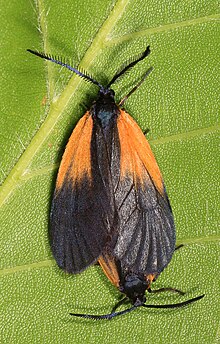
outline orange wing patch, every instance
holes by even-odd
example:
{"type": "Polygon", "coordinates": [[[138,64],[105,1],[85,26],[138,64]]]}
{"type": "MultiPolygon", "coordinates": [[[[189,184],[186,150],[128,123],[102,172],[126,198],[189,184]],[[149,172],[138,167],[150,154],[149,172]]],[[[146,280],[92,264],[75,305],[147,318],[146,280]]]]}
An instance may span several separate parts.
{"type": "Polygon", "coordinates": [[[138,179],[142,183],[146,182],[146,173],[143,173],[145,168],[146,169],[151,179],[153,180],[154,184],[160,193],[163,194],[164,190],[162,176],[154,156],[152,152],[149,144],[141,130],[137,124],[128,113],[127,114],[124,110],[120,110],[120,114],[117,123],[120,143],[121,151],[121,176],[123,179],[127,175],[134,175],[134,180],[138,179]]]}
{"type": "Polygon", "coordinates": [[[148,285],[147,289],[149,289],[150,288],[152,283],[154,280],[156,276],[156,274],[148,274],[150,275],[145,275],[145,279],[148,285]]]}
{"type": "Polygon", "coordinates": [[[56,187],[59,189],[61,187],[66,176],[74,182],[72,183],[80,182],[83,176],[87,175],[89,180],[91,177],[91,156],[90,147],[92,132],[93,124],[93,120],[88,110],[83,117],[79,121],[72,133],[69,140],[64,153],[62,159],[58,174],[57,179],[56,187]]]}
{"type": "Polygon", "coordinates": [[[98,260],[99,263],[104,272],[107,277],[111,282],[114,286],[115,285],[118,289],[120,280],[118,274],[116,265],[113,258],[106,254],[104,256],[100,256],[98,260]]]}

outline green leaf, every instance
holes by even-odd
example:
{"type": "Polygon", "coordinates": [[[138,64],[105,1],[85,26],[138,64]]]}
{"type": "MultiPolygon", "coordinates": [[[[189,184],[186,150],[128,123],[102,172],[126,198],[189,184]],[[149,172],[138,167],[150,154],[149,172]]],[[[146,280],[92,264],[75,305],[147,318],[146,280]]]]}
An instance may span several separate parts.
{"type": "Polygon", "coordinates": [[[1,215],[1,319],[0,323],[1,343],[157,343],[217,343],[219,315],[218,284],[218,208],[217,187],[219,183],[218,144],[219,50],[219,28],[218,1],[168,2],[164,0],[151,2],[122,0],[116,1],[102,0],[69,1],[40,1],[32,2],[22,0],[1,3],[1,56],[0,63],[2,68],[0,132],[1,150],[1,178],[2,184],[0,196],[1,215]],[[193,305],[174,310],[151,310],[141,309],[110,321],[98,321],[75,319],[69,316],[69,312],[78,312],[102,314],[109,312],[118,299],[119,293],[106,278],[97,265],[76,276],[66,274],[57,268],[51,254],[48,238],[48,214],[58,166],[68,138],[77,121],[84,112],[82,104],[90,105],[97,92],[96,88],[70,72],[27,53],[26,49],[35,49],[64,57],[74,66],[78,65],[101,82],[109,80],[123,63],[144,50],[149,44],[152,52],[149,58],[141,62],[114,86],[119,101],[152,65],[154,70],[143,84],[126,102],[125,108],[137,121],[143,130],[150,129],[148,138],[163,173],[175,216],[178,243],[186,244],[181,250],[177,251],[168,267],[161,275],[155,284],[155,288],[170,286],[186,291],[186,295],[182,297],[168,293],[147,296],[147,304],[177,303],[204,293],[205,297],[193,305]]]}

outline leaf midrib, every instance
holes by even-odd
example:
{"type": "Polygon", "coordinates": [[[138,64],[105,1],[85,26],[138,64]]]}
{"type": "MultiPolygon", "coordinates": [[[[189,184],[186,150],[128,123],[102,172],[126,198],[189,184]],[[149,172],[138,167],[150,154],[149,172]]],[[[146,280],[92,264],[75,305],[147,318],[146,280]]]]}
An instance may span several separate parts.
{"type": "MultiPolygon", "coordinates": [[[[73,98],[78,88],[83,81],[75,75],[73,75],[64,90],[56,100],[52,101],[49,112],[44,122],[18,161],[5,180],[1,188],[0,201],[0,207],[4,204],[12,193],[27,170],[29,165],[52,131],[54,127],[73,98]]],[[[81,68],[89,70],[89,68],[100,53],[104,46],[115,44],[123,41],[141,37],[144,35],[148,35],[156,32],[169,30],[185,26],[194,25],[213,20],[217,20],[220,16],[217,14],[193,19],[182,22],[169,24],[156,28],[151,28],[122,36],[119,38],[111,38],[110,34],[117,22],[121,17],[130,1],[128,0],[119,0],[113,8],[110,14],[105,21],[98,32],[89,48],[87,50],[80,64],[81,68]]],[[[49,45],[47,39],[47,34],[46,13],[41,0],[38,0],[39,20],[41,27],[44,48],[49,52],[49,45]]],[[[49,95],[53,94],[52,75],[52,70],[50,64],[48,66],[48,89],[49,95]]],[[[162,142],[163,138],[158,140],[162,142]]]]}
{"type": "MultiPolygon", "coordinates": [[[[153,140],[149,140],[150,144],[153,146],[159,145],[163,144],[177,141],[181,141],[194,138],[196,137],[200,137],[203,135],[205,135],[216,132],[220,130],[220,126],[219,125],[216,125],[208,127],[205,128],[197,129],[190,131],[176,134],[167,136],[153,140]]],[[[23,174],[20,179],[20,183],[22,183],[37,176],[43,175],[51,172],[54,171],[59,168],[59,163],[53,163],[55,164],[45,165],[43,167],[39,166],[39,168],[31,170],[25,171],[27,172],[23,174]]]]}
{"type": "MultiPolygon", "coordinates": [[[[1,187],[0,202],[0,207],[4,204],[12,193],[20,179],[28,168],[32,160],[44,143],[52,131],[62,114],[68,106],[81,82],[84,82],[77,75],[73,75],[66,87],[61,94],[60,97],[51,103],[50,110],[44,122],[36,134],[31,141],[29,145],[22,155],[19,160],[11,171],[1,187]]],[[[119,0],[116,4],[110,14],[107,18],[88,49],[85,54],[80,64],[81,68],[85,68],[88,70],[90,66],[100,53],[101,49],[104,45],[108,36],[117,22],[124,12],[129,1],[130,0],[119,0]]],[[[44,32],[42,30],[44,46],[48,47],[46,40],[46,22],[45,9],[43,8],[41,0],[39,0],[38,5],[40,20],[44,22],[44,32]]],[[[50,77],[51,72],[48,72],[48,77],[50,77]]],[[[49,83],[51,85],[50,80],[49,83]]]]}

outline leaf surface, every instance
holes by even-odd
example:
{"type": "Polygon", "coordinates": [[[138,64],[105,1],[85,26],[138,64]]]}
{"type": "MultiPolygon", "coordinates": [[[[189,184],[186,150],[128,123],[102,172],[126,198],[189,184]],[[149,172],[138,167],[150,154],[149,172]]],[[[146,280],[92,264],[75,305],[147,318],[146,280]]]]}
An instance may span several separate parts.
{"type": "Polygon", "coordinates": [[[0,328],[1,343],[150,343],[217,343],[219,317],[218,284],[219,260],[218,206],[219,164],[218,156],[219,136],[218,115],[219,79],[219,1],[161,2],[92,0],[83,2],[66,0],[59,2],[41,1],[31,2],[23,1],[4,2],[1,7],[2,23],[0,31],[1,45],[1,56],[0,63],[2,71],[1,92],[0,140],[1,144],[0,175],[2,183],[0,195],[1,232],[0,236],[1,292],[2,302],[0,328]],[[186,244],[181,250],[177,251],[168,267],[161,275],[155,284],[155,288],[170,286],[187,292],[184,298],[171,294],[147,295],[147,303],[157,304],[174,303],[205,293],[205,298],[190,306],[175,310],[149,310],[141,309],[110,321],[93,321],[71,318],[69,312],[105,314],[109,312],[118,299],[119,293],[107,280],[98,266],[93,267],[79,275],[68,275],[58,269],[51,255],[48,238],[48,220],[51,199],[58,166],[68,138],[76,123],[84,112],[84,104],[90,106],[97,93],[97,89],[70,72],[27,53],[26,49],[36,49],[65,58],[74,66],[79,66],[102,83],[109,81],[122,64],[144,50],[147,45],[151,45],[151,55],[137,66],[114,85],[117,100],[122,99],[151,65],[155,69],[144,83],[126,102],[125,108],[137,121],[143,130],[149,129],[148,137],[163,174],[175,217],[178,244],[186,244]]]}

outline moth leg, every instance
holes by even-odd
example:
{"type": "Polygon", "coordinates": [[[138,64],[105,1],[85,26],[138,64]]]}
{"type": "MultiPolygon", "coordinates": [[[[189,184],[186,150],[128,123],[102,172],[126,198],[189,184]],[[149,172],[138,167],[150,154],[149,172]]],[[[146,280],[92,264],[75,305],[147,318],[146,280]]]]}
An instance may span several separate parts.
{"type": "Polygon", "coordinates": [[[175,251],[185,246],[182,244],[179,245],[175,247],[175,251]]]}
{"type": "Polygon", "coordinates": [[[167,291],[177,293],[181,295],[185,295],[185,292],[182,291],[174,288],[166,287],[167,288],[162,288],[154,290],[153,290],[150,288],[149,288],[146,290],[150,293],[156,293],[165,292],[167,291]]]}
{"type": "Polygon", "coordinates": [[[120,301],[119,299],[119,303],[118,301],[116,304],[112,309],[111,313],[114,313],[118,307],[122,305],[124,303],[125,303],[126,300],[128,300],[127,297],[123,297],[120,301]]]}
{"type": "Polygon", "coordinates": [[[143,133],[145,135],[147,135],[150,131],[150,129],[148,128],[144,130],[143,133]]]}

